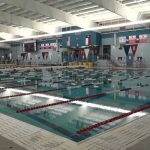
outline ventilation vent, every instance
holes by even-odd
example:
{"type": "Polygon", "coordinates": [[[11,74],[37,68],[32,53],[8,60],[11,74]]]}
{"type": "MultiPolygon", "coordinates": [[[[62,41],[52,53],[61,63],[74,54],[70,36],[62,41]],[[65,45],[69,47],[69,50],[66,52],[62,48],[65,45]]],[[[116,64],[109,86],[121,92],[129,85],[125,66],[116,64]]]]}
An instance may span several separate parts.
{"type": "Polygon", "coordinates": [[[120,27],[120,31],[125,31],[126,29],[125,25],[124,27],[120,27]]]}

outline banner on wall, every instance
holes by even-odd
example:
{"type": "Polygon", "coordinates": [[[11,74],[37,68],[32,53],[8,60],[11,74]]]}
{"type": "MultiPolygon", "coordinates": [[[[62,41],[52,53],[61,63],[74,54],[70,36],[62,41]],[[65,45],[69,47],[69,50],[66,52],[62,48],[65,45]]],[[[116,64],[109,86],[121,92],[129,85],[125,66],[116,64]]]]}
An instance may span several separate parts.
{"type": "Polygon", "coordinates": [[[79,51],[81,56],[82,59],[84,54],[84,49],[80,49],[79,51]]]}
{"type": "Polygon", "coordinates": [[[84,50],[86,57],[87,58],[88,58],[89,50],[90,49],[84,49],[84,50]]]}
{"type": "Polygon", "coordinates": [[[40,49],[45,49],[45,44],[40,44],[40,49]]]}
{"type": "Polygon", "coordinates": [[[146,43],[147,41],[147,35],[145,34],[143,35],[139,35],[139,42],[142,43],[146,43]]]}
{"type": "Polygon", "coordinates": [[[132,35],[134,36],[129,36],[129,44],[130,44],[136,43],[136,35],[132,35]]]}
{"type": "Polygon", "coordinates": [[[119,37],[119,43],[126,43],[126,36],[122,37],[119,37]]]}
{"type": "Polygon", "coordinates": [[[91,45],[91,35],[86,35],[85,44],[86,45],[91,45]]]}
{"type": "Polygon", "coordinates": [[[69,35],[66,40],[67,44],[67,46],[70,46],[71,44],[71,37],[69,35]]]}
{"type": "Polygon", "coordinates": [[[130,46],[131,45],[124,45],[124,50],[126,54],[127,57],[129,52],[130,46]]]}
{"type": "Polygon", "coordinates": [[[50,43],[46,43],[45,46],[46,49],[50,49],[50,43]]]}
{"type": "Polygon", "coordinates": [[[28,57],[28,53],[25,53],[26,61],[28,57]]]}
{"type": "Polygon", "coordinates": [[[45,52],[45,54],[46,60],[47,60],[49,52],[45,52]]]}
{"type": "Polygon", "coordinates": [[[25,56],[25,53],[21,53],[21,55],[23,58],[24,60],[25,56]]]}
{"type": "Polygon", "coordinates": [[[42,52],[43,59],[45,59],[45,52],[42,52]]]}
{"type": "Polygon", "coordinates": [[[147,34],[142,34],[144,35],[135,35],[129,36],[119,37],[119,43],[133,44],[138,43],[147,43],[147,34]]]}
{"type": "Polygon", "coordinates": [[[137,50],[138,44],[134,44],[136,45],[131,45],[131,49],[132,49],[133,56],[135,56],[137,50]]]}

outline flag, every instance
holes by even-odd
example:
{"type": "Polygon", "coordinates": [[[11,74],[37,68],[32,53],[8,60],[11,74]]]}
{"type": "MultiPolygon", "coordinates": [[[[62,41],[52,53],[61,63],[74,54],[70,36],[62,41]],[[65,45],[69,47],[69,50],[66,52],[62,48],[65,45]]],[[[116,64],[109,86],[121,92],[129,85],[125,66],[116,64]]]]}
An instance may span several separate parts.
{"type": "Polygon", "coordinates": [[[25,56],[25,53],[21,53],[21,55],[23,58],[24,60],[25,56]]]}
{"type": "Polygon", "coordinates": [[[146,98],[146,92],[144,91],[139,91],[139,99],[141,99],[145,100],[146,98]]]}
{"type": "Polygon", "coordinates": [[[139,43],[139,35],[136,35],[136,43],[139,43]]]}
{"type": "Polygon", "coordinates": [[[90,49],[84,49],[84,50],[86,57],[87,58],[88,58],[89,50],[90,49]]]}
{"type": "Polygon", "coordinates": [[[7,57],[7,59],[10,60],[10,54],[8,52],[7,57]]]}
{"type": "Polygon", "coordinates": [[[25,53],[26,61],[28,57],[28,53],[25,53]]]}
{"type": "Polygon", "coordinates": [[[131,45],[125,45],[124,48],[126,55],[127,57],[129,52],[130,46],[131,45]]]}
{"type": "Polygon", "coordinates": [[[126,36],[122,37],[119,37],[119,43],[126,43],[126,36]]]}
{"type": "Polygon", "coordinates": [[[91,35],[86,35],[85,45],[91,45],[91,35]]]}
{"type": "Polygon", "coordinates": [[[46,43],[45,46],[46,49],[50,49],[50,43],[46,43]]]}
{"type": "Polygon", "coordinates": [[[134,57],[137,50],[138,44],[134,44],[136,45],[131,45],[131,47],[134,57]]]}
{"type": "Polygon", "coordinates": [[[46,60],[47,60],[49,52],[45,52],[45,54],[46,60]]]}
{"type": "Polygon", "coordinates": [[[10,59],[11,61],[12,53],[9,54],[10,59]]]}
{"type": "Polygon", "coordinates": [[[80,51],[81,58],[83,58],[84,53],[84,49],[80,49],[79,51],[80,51]]]}
{"type": "Polygon", "coordinates": [[[45,49],[45,44],[40,44],[40,49],[45,49]]]}
{"type": "Polygon", "coordinates": [[[54,43],[50,43],[50,49],[54,49],[54,43]]]}
{"type": "Polygon", "coordinates": [[[43,59],[45,59],[45,52],[42,52],[43,59]]]}
{"type": "Polygon", "coordinates": [[[69,37],[71,36],[67,37],[67,46],[70,46],[71,44],[71,37],[69,37]]]}
{"type": "Polygon", "coordinates": [[[52,55],[52,51],[49,51],[49,56],[51,61],[52,55]]]}
{"type": "Polygon", "coordinates": [[[139,35],[139,43],[146,43],[147,41],[147,34],[143,34],[145,35],[139,35]]]}
{"type": "Polygon", "coordinates": [[[135,91],[131,90],[129,90],[129,95],[127,95],[131,98],[135,98],[135,91]]]}
{"type": "Polygon", "coordinates": [[[129,42],[130,44],[135,43],[136,43],[136,36],[134,34],[133,36],[129,36],[129,42]]]}
{"type": "Polygon", "coordinates": [[[86,94],[89,95],[91,94],[91,90],[88,86],[86,89],[86,94]]]}

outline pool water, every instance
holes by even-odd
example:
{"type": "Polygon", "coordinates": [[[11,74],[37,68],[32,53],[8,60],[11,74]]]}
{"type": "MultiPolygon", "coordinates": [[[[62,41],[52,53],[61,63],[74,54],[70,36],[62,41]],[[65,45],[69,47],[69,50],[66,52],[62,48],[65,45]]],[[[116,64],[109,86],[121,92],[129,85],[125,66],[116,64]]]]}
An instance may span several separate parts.
{"type": "Polygon", "coordinates": [[[37,94],[7,98],[1,98],[0,103],[0,112],[20,120],[44,129],[77,142],[81,141],[85,139],[106,131],[143,116],[149,113],[149,109],[125,118],[115,121],[79,135],[70,136],[79,130],[114,117],[122,114],[137,108],[150,104],[150,87],[145,87],[135,88],[130,90],[117,92],[100,97],[89,98],[82,101],[76,101],[71,103],[67,103],[50,107],[43,108],[22,113],[15,113],[16,109],[17,110],[49,104],[61,101],[78,98],[101,93],[107,93],[111,91],[114,91],[127,88],[134,87],[139,84],[143,84],[142,85],[150,83],[150,77],[144,77],[150,75],[149,70],[136,71],[130,70],[115,70],[111,71],[107,70],[80,70],[82,69],[68,70],[69,69],[61,70],[48,71],[44,69],[39,71],[33,70],[35,71],[24,70],[26,71],[6,72],[6,71],[0,74],[0,87],[11,87],[11,88],[0,90],[1,97],[21,94],[29,92],[42,91],[61,88],[68,88],[64,90],[37,94]],[[32,84],[39,84],[39,85],[24,87],[15,88],[14,86],[29,85],[32,84]],[[119,81],[125,79],[122,84],[118,84],[118,80],[119,81]],[[4,83],[4,82],[18,81],[13,83],[4,83]],[[138,77],[138,79],[132,79],[138,77]],[[108,82],[113,81],[110,83],[108,82]]]}

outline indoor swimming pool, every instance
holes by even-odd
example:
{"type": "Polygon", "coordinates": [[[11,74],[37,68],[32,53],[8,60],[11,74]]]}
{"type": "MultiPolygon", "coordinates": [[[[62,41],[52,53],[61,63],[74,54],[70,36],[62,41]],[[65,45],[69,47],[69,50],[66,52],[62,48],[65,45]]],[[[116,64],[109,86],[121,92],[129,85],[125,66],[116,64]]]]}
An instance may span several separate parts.
{"type": "Polygon", "coordinates": [[[78,131],[87,127],[109,119],[131,111],[132,110],[145,106],[150,104],[150,87],[146,84],[150,84],[150,74],[149,70],[118,70],[82,69],[61,69],[53,70],[41,69],[26,70],[1,71],[0,78],[0,113],[2,113],[22,121],[41,128],[53,133],[72,140],[76,142],[79,142],[100,133],[102,133],[118,126],[122,125],[149,113],[149,109],[148,109],[109,123],[80,134],[74,134],[78,131]],[[83,97],[85,97],[79,101],[78,100],[67,103],[59,104],[54,106],[46,107],[46,105],[69,100],[77,99],[83,97]],[[35,109],[16,114],[16,111],[30,108],[34,108],[37,106],[44,106],[43,108],[35,109]],[[89,97],[92,95],[100,94],[101,93],[105,93],[105,95],[89,97]],[[56,91],[52,89],[57,89],[56,91]]]}

